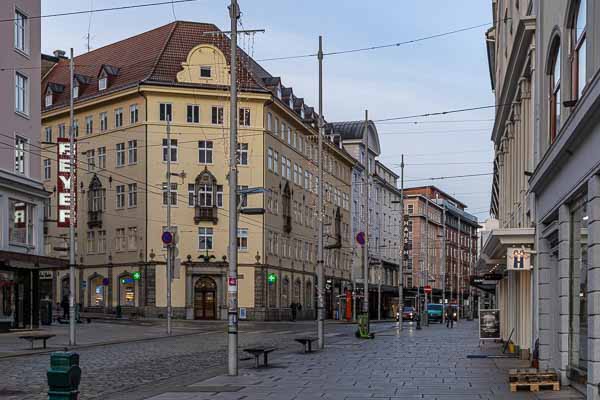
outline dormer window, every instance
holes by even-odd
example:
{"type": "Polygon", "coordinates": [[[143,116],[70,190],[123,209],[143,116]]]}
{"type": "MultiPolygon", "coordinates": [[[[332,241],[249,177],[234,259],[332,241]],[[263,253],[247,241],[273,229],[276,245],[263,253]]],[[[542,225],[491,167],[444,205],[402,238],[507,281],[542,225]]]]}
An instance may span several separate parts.
{"type": "Polygon", "coordinates": [[[101,77],[98,82],[98,90],[103,91],[101,90],[106,90],[107,86],[107,77],[105,76],[103,77],[101,77]]]}
{"type": "Polygon", "coordinates": [[[201,66],[200,69],[200,77],[203,78],[211,78],[212,76],[212,71],[210,66],[201,66]]]}
{"type": "Polygon", "coordinates": [[[289,107],[293,109],[293,97],[291,94],[288,102],[289,107]]]}
{"type": "Polygon", "coordinates": [[[281,99],[282,97],[282,91],[281,86],[278,85],[277,87],[276,94],[277,98],[281,99]]]}
{"type": "Polygon", "coordinates": [[[53,95],[51,91],[49,91],[46,93],[45,100],[45,107],[49,107],[52,106],[53,102],[53,95]]]}
{"type": "Polygon", "coordinates": [[[79,86],[74,86],[73,89],[73,98],[75,99],[79,97],[79,86]]]}
{"type": "Polygon", "coordinates": [[[301,108],[300,111],[300,115],[302,119],[305,119],[305,113],[304,108],[301,108]]]}

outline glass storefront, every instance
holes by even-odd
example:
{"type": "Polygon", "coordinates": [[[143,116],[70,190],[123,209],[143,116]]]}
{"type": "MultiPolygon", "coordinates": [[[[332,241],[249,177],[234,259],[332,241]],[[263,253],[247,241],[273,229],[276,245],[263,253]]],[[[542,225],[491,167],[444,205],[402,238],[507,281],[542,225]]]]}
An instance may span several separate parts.
{"type": "Polygon", "coordinates": [[[127,276],[121,277],[120,282],[120,300],[119,304],[123,306],[135,306],[135,288],[134,284],[135,282],[132,277],[133,276],[127,276]]]}
{"type": "Polygon", "coordinates": [[[105,296],[106,286],[104,286],[102,277],[97,277],[92,279],[90,283],[91,293],[91,306],[95,306],[102,307],[105,305],[105,296]]]}
{"type": "Polygon", "coordinates": [[[569,306],[570,310],[569,325],[569,367],[573,375],[586,376],[588,355],[587,342],[588,333],[587,314],[587,280],[588,258],[588,228],[587,223],[588,219],[585,197],[573,205],[571,209],[570,266],[569,277],[570,287],[569,306]]]}

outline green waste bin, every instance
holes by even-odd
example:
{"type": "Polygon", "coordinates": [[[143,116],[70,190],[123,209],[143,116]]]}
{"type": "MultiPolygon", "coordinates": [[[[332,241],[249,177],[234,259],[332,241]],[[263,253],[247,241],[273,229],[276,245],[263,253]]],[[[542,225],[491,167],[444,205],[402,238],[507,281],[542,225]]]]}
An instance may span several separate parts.
{"type": "Polygon", "coordinates": [[[50,363],[50,367],[47,372],[48,386],[49,386],[48,395],[48,400],[74,400],[79,399],[79,392],[78,388],[81,380],[81,370],[79,366],[79,354],[72,352],[56,352],[51,354],[50,363]]]}

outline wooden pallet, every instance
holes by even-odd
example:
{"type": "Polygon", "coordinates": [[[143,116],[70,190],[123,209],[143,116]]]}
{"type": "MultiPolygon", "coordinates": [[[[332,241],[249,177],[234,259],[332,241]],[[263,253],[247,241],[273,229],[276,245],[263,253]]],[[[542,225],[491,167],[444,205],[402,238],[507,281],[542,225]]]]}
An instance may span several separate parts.
{"type": "Polygon", "coordinates": [[[530,382],[526,382],[520,381],[522,382],[513,382],[509,383],[511,392],[515,392],[520,389],[527,389],[531,392],[537,392],[541,389],[550,389],[554,391],[560,391],[560,383],[557,381],[550,381],[530,382]]]}
{"type": "Polygon", "coordinates": [[[509,382],[526,382],[555,381],[559,381],[557,372],[553,369],[542,370],[538,370],[533,368],[526,368],[524,369],[513,369],[509,370],[509,382]]]}

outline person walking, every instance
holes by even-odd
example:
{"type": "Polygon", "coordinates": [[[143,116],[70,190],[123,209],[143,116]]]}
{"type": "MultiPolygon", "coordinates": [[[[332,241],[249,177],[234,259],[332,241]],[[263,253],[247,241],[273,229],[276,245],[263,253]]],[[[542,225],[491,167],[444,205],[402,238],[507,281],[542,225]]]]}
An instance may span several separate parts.
{"type": "Polygon", "coordinates": [[[291,309],[292,321],[296,321],[297,311],[297,304],[294,302],[292,302],[290,306],[291,309]]]}
{"type": "Polygon", "coordinates": [[[452,329],[453,327],[454,318],[453,316],[452,307],[450,306],[446,306],[445,314],[446,322],[446,327],[452,329]]]}
{"type": "Polygon", "coordinates": [[[70,318],[69,301],[69,297],[66,293],[62,298],[61,303],[60,303],[63,310],[63,319],[68,319],[70,318]]]}

